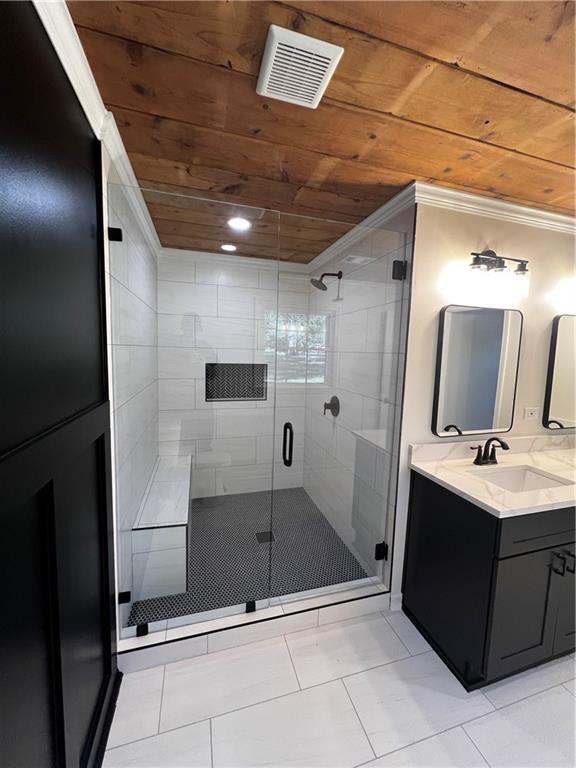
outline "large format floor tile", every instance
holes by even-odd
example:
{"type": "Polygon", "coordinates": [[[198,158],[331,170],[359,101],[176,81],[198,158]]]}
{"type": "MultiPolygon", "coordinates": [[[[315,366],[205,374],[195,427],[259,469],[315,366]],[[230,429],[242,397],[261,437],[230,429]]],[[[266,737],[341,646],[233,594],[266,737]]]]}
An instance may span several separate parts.
{"type": "Polygon", "coordinates": [[[164,667],[160,666],[149,669],[124,675],[118,698],[114,717],[107,744],[107,749],[156,734],[158,729],[164,672],[164,667]]]}
{"type": "Polygon", "coordinates": [[[298,690],[298,684],[284,639],[280,638],[261,642],[167,665],[159,730],[164,731],[195,722],[298,690]]]}
{"type": "Polygon", "coordinates": [[[527,768],[531,766],[539,768],[573,768],[575,761],[574,736],[574,714],[575,700],[562,685],[511,705],[463,726],[492,768],[527,768]]]}
{"type": "Polygon", "coordinates": [[[492,711],[492,706],[480,691],[468,693],[434,653],[425,653],[346,678],[345,684],[377,755],[383,755],[492,711]]]}
{"type": "Polygon", "coordinates": [[[379,614],[327,625],[293,634],[286,637],[298,678],[302,687],[307,687],[382,665],[409,656],[408,651],[384,619],[379,614]]]}
{"type": "Polygon", "coordinates": [[[566,657],[545,664],[485,687],[482,691],[495,707],[499,708],[573,679],[575,675],[574,662],[572,658],[566,657]]]}
{"type": "Polygon", "coordinates": [[[103,768],[126,768],[130,766],[138,768],[211,768],[211,750],[210,727],[209,720],[138,741],[106,751],[103,768]]]}
{"type": "Polygon", "coordinates": [[[486,768],[486,762],[471,740],[461,727],[453,729],[416,743],[366,764],[363,768],[486,768]]]}
{"type": "Polygon", "coordinates": [[[341,680],[303,691],[213,719],[213,751],[214,767],[253,768],[260,766],[294,766],[338,768],[352,767],[371,760],[374,755],[341,680]]]}
{"type": "Polygon", "coordinates": [[[385,618],[408,649],[410,653],[414,655],[431,650],[431,647],[418,630],[412,623],[405,614],[399,611],[385,613],[385,618]]]}

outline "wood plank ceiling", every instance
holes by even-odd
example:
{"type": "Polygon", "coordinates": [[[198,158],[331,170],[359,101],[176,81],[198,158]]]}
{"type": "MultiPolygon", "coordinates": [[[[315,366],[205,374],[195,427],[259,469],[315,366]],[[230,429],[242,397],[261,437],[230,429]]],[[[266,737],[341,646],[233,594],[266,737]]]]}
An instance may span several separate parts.
{"type": "MultiPolygon", "coordinates": [[[[575,4],[571,2],[396,2],[389,0],[377,2],[150,2],[69,2],[69,7],[104,101],[113,112],[138,179],[142,187],[163,246],[219,252],[220,244],[232,237],[225,220],[240,204],[281,211],[280,259],[306,263],[415,178],[556,211],[574,213],[575,4]],[[268,27],[273,23],[343,46],[345,52],[320,107],[312,110],[257,96],[255,86],[268,27]],[[205,201],[191,200],[181,195],[196,195],[205,201]]],[[[246,237],[234,236],[238,254],[276,258],[277,215],[264,214],[246,237]]]]}

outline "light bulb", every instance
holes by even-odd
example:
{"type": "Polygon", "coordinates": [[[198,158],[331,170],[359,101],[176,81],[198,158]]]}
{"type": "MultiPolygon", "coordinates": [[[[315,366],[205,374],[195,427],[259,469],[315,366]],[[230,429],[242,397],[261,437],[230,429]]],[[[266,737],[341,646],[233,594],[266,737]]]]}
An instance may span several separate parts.
{"type": "Polygon", "coordinates": [[[248,231],[251,227],[251,223],[248,219],[241,217],[232,217],[227,222],[229,227],[234,230],[238,232],[244,232],[248,231]]]}

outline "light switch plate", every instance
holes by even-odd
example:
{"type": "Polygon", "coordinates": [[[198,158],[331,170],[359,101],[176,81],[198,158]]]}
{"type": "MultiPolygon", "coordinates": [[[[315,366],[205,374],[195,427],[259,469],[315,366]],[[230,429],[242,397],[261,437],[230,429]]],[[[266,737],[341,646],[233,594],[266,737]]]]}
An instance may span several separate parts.
{"type": "Polygon", "coordinates": [[[535,407],[524,407],[524,420],[533,420],[538,418],[538,411],[539,411],[538,407],[534,406],[535,407]]]}

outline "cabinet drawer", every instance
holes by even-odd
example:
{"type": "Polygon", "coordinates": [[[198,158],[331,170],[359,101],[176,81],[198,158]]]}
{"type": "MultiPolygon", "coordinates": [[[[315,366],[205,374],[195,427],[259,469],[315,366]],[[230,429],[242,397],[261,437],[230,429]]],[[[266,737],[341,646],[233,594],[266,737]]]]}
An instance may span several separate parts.
{"type": "Polygon", "coordinates": [[[567,543],[574,542],[576,525],[575,520],[575,507],[560,509],[501,519],[500,534],[497,549],[496,556],[500,558],[521,554],[567,543]]]}

